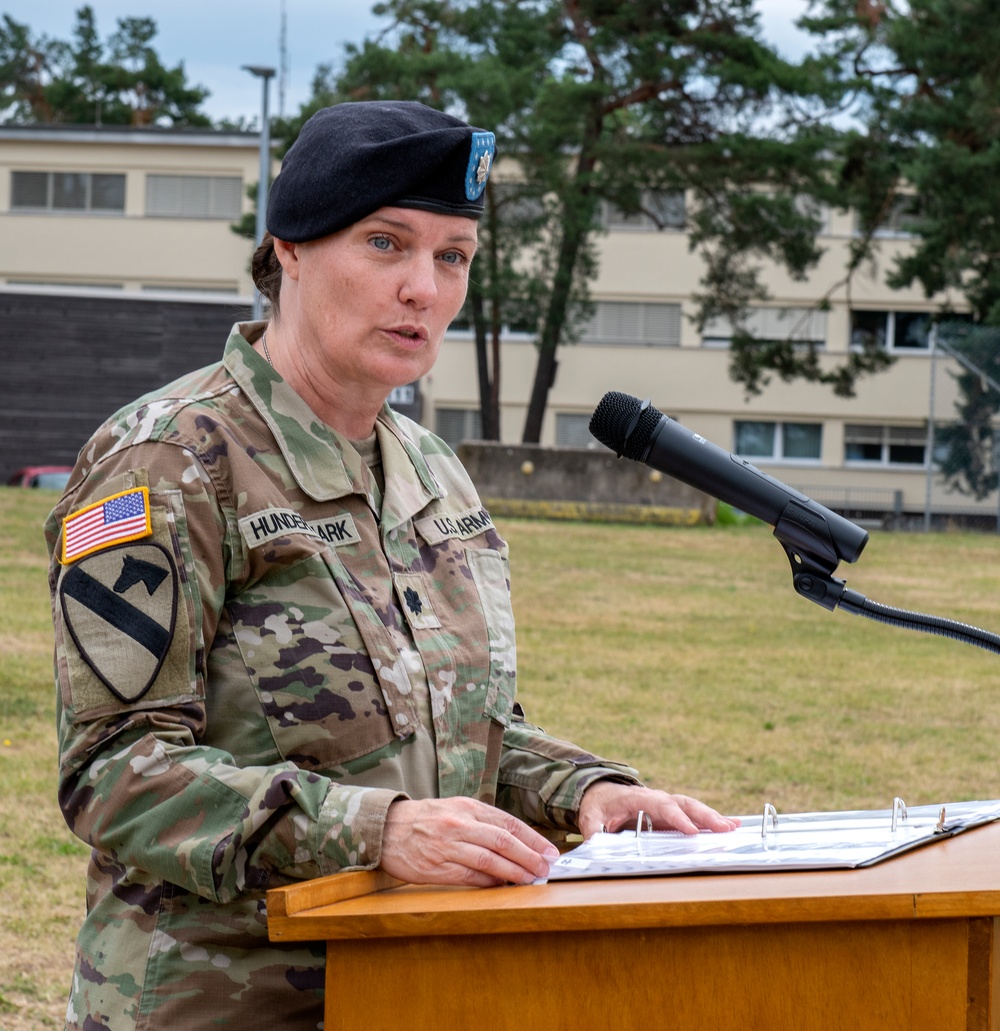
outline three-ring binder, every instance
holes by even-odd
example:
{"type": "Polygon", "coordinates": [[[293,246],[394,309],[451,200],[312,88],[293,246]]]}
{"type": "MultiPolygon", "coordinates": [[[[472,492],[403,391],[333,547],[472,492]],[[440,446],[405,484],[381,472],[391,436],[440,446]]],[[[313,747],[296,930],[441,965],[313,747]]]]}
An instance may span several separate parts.
{"type": "Polygon", "coordinates": [[[553,863],[549,879],[594,876],[602,877],[695,872],[761,872],[779,870],[810,870],[863,867],[987,823],[1000,820],[1000,799],[972,802],[954,802],[908,806],[897,796],[888,809],[829,812],[781,813],[769,802],[755,816],[742,816],[740,826],[726,832],[690,834],[664,829],[654,830],[650,813],[639,811],[634,828],[630,825],[620,832],[595,835],[553,863]]]}

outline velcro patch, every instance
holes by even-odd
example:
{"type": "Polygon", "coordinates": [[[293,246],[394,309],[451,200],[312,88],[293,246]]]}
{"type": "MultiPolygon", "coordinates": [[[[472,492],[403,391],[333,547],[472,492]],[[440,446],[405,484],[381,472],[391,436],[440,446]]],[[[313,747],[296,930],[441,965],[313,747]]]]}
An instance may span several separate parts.
{"type": "Polygon", "coordinates": [[[268,543],[269,541],[296,533],[301,533],[313,537],[320,537],[319,532],[306,522],[300,514],[290,509],[270,508],[241,518],[238,522],[239,528],[248,547],[252,549],[268,543]]]}
{"type": "Polygon", "coordinates": [[[393,580],[398,598],[404,615],[412,630],[436,629],[442,626],[431,605],[430,595],[422,574],[393,573],[393,580]]]}
{"type": "Polygon", "coordinates": [[[64,573],[59,584],[59,598],[66,626],[82,659],[117,699],[134,704],[148,692],[163,665],[175,635],[179,586],[178,572],[171,556],[160,544],[148,543],[109,550],[85,558],[64,573]]]}
{"type": "Polygon", "coordinates": [[[137,487],[114,494],[65,517],[63,525],[61,563],[66,564],[98,551],[120,544],[150,536],[152,532],[148,488],[137,487]]]}
{"type": "Polygon", "coordinates": [[[337,515],[309,521],[308,525],[317,532],[319,536],[332,546],[336,547],[359,543],[361,538],[357,530],[352,516],[348,512],[337,515]]]}
{"type": "Polygon", "coordinates": [[[467,540],[475,537],[495,527],[488,511],[482,507],[470,509],[462,513],[444,514],[425,517],[414,521],[414,526],[426,542],[433,545],[448,539],[467,540]]]}

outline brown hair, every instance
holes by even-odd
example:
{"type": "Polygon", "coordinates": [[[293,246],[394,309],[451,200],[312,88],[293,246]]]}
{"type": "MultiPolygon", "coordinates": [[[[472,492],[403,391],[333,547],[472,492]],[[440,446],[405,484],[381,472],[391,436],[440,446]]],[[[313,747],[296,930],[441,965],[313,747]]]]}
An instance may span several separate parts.
{"type": "Polygon", "coordinates": [[[272,317],[277,316],[279,312],[279,299],[282,271],[282,267],[274,251],[273,238],[269,231],[265,233],[261,243],[254,253],[251,264],[252,278],[261,295],[269,302],[272,317]]]}

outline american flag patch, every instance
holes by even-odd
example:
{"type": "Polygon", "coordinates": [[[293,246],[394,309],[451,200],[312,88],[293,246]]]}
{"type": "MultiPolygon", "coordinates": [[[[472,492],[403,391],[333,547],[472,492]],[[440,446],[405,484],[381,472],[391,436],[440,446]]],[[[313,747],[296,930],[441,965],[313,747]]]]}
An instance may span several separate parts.
{"type": "Polygon", "coordinates": [[[63,527],[62,560],[64,564],[109,546],[146,537],[152,533],[148,492],[146,486],[121,492],[69,515],[65,518],[63,527]]]}

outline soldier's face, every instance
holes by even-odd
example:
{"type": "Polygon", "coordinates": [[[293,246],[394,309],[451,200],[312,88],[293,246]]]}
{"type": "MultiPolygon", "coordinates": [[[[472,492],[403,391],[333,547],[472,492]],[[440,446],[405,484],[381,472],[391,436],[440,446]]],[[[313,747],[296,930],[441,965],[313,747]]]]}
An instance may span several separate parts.
{"type": "Polygon", "coordinates": [[[295,300],[305,337],[299,342],[313,349],[325,372],[342,385],[385,388],[385,392],[424,376],[436,360],[445,331],[460,310],[466,294],[469,269],[477,244],[477,226],[471,219],[410,209],[385,207],[344,230],[322,239],[296,245],[295,300]]]}

